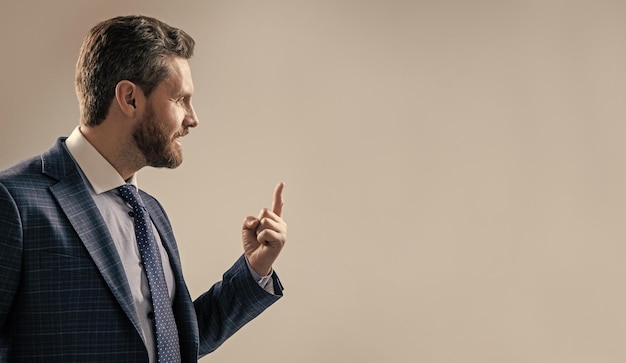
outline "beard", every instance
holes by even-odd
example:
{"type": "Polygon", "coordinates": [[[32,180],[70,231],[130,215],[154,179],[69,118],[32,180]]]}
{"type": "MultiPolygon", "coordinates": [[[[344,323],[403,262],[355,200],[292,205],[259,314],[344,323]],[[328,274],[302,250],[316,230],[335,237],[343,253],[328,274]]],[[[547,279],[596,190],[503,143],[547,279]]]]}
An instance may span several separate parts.
{"type": "Polygon", "coordinates": [[[165,124],[154,117],[154,112],[151,104],[147,109],[145,117],[137,126],[133,132],[133,139],[137,147],[145,159],[147,165],[159,168],[163,167],[172,169],[178,167],[183,161],[182,151],[179,146],[175,141],[177,137],[184,136],[185,132],[176,133],[173,137],[170,135],[165,124]]]}

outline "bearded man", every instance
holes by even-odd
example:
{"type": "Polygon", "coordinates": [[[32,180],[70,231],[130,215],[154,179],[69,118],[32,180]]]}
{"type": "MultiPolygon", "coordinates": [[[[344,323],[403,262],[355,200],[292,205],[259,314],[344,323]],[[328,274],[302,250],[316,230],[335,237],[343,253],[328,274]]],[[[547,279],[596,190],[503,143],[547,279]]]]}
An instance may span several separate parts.
{"type": "Polygon", "coordinates": [[[194,41],[189,35],[156,19],[143,16],[124,16],[103,21],[91,29],[82,46],[76,68],[76,87],[81,113],[80,123],[68,137],[59,138],[49,151],[0,172],[0,362],[193,362],[217,348],[229,337],[282,296],[282,287],[272,266],[285,243],[287,226],[282,217],[282,182],[275,189],[272,207],[263,209],[257,217],[245,217],[242,228],[243,254],[218,282],[193,302],[184,281],[177,245],[169,221],[158,200],[137,188],[136,173],[145,166],[175,168],[182,163],[181,138],[199,123],[191,102],[194,90],[188,59],[193,55],[194,41]]]}

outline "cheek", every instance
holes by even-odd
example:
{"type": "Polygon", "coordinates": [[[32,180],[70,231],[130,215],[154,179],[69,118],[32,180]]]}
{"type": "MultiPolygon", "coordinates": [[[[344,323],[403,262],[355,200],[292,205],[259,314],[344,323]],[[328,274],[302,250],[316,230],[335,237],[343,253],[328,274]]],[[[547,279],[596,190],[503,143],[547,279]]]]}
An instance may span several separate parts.
{"type": "Polygon", "coordinates": [[[157,114],[157,118],[160,120],[162,125],[164,129],[168,130],[169,133],[173,133],[177,132],[180,128],[184,117],[184,112],[181,112],[179,107],[173,106],[171,107],[163,108],[160,114],[157,114]]]}
{"type": "Polygon", "coordinates": [[[174,107],[171,113],[171,121],[178,129],[181,126],[185,118],[186,114],[185,108],[181,106],[178,106],[174,107]]]}

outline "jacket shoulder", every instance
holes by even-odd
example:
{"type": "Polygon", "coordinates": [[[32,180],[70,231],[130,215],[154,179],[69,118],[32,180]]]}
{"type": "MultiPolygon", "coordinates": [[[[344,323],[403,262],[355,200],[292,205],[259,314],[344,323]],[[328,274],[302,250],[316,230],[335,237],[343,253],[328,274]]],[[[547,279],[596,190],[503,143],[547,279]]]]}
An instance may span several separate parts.
{"type": "Polygon", "coordinates": [[[39,187],[50,185],[54,181],[59,180],[64,176],[76,171],[76,168],[73,160],[65,148],[64,143],[65,137],[58,139],[54,145],[48,150],[40,155],[29,158],[0,171],[0,183],[4,185],[7,189],[35,189],[39,187]]]}
{"type": "Polygon", "coordinates": [[[7,168],[0,171],[0,182],[8,186],[12,184],[21,184],[25,180],[32,178],[34,176],[41,175],[42,166],[41,157],[39,156],[35,156],[22,161],[7,168]]]}

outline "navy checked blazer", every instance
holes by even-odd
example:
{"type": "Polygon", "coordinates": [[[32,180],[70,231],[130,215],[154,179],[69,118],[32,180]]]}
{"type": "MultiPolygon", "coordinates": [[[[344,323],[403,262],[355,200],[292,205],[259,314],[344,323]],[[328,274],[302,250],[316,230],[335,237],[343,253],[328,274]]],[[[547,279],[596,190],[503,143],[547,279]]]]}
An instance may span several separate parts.
{"type": "MultiPolygon", "coordinates": [[[[0,172],[0,362],[148,362],[148,354],[143,342],[139,323],[121,261],[107,227],[64,143],[65,138],[59,138],[52,148],[39,157],[32,158],[0,172]]],[[[161,205],[150,195],[140,192],[168,253],[176,284],[173,308],[179,331],[182,362],[193,362],[220,346],[225,340],[278,299],[283,292],[277,276],[273,276],[277,296],[269,294],[254,281],[242,256],[209,291],[193,301],[184,282],[179,254],[170,223],[161,205]]]]}

